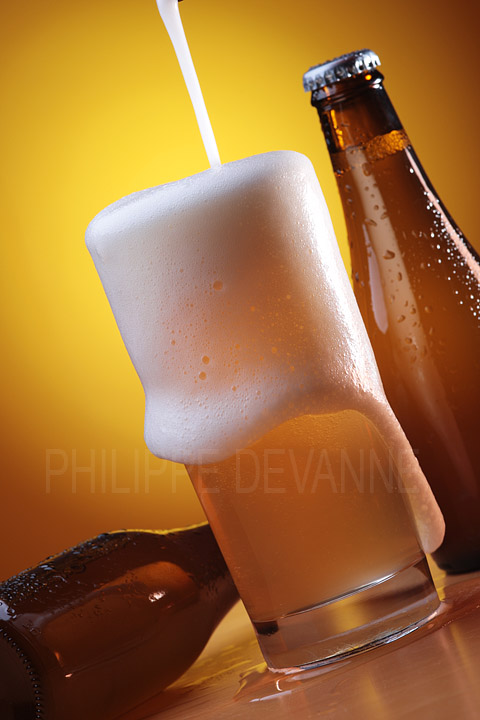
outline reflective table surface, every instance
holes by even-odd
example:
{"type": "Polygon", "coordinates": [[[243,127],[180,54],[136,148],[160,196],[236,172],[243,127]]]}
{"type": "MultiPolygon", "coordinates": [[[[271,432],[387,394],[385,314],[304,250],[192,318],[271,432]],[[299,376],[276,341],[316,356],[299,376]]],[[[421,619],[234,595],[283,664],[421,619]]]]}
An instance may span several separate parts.
{"type": "Polygon", "coordinates": [[[240,602],[220,625],[202,654],[188,672],[160,695],[118,720],[180,720],[194,719],[224,720],[273,719],[341,718],[395,720],[472,720],[480,719],[480,572],[447,576],[432,563],[432,571],[442,604],[436,616],[423,627],[392,643],[316,669],[277,674],[267,670],[246,613],[240,602]]]}

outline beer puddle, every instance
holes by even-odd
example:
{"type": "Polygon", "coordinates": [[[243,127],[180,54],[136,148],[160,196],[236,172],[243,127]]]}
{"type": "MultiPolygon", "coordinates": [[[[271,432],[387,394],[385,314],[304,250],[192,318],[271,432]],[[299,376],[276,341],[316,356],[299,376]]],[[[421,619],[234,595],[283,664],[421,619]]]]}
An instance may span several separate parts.
{"type": "MultiPolygon", "coordinates": [[[[375,677],[382,678],[387,695],[389,675],[392,679],[400,666],[408,668],[413,656],[415,660],[411,668],[411,674],[422,673],[428,667],[433,675],[436,662],[446,662],[447,658],[457,654],[455,650],[463,648],[462,657],[463,663],[469,663],[469,657],[463,657],[468,648],[463,636],[472,635],[472,631],[480,625],[480,620],[473,614],[480,609],[480,573],[471,578],[460,576],[458,580],[449,586],[437,588],[441,601],[439,609],[422,625],[407,635],[392,642],[347,658],[310,668],[294,668],[284,671],[270,671],[265,664],[255,666],[240,676],[240,687],[235,696],[236,701],[242,703],[260,703],[266,708],[270,701],[291,698],[295,704],[300,697],[310,707],[315,707],[320,716],[333,714],[335,706],[338,710],[345,707],[346,700],[343,694],[335,693],[338,686],[353,687],[362,679],[374,683],[375,677]]],[[[480,642],[476,631],[477,643],[470,645],[470,655],[474,656],[480,650],[480,642]]],[[[275,701],[270,712],[275,712],[275,701]]]]}

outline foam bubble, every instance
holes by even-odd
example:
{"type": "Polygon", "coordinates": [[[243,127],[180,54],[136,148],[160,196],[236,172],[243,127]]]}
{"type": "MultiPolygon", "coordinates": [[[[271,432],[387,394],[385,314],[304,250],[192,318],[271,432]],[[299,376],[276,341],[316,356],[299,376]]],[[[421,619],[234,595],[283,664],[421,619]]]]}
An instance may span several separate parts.
{"type": "Polygon", "coordinates": [[[275,152],[240,160],[173,183],[136,193],[106,208],[89,224],[87,242],[129,353],[142,382],[146,396],[145,439],[151,451],[161,457],[190,464],[219,461],[250,445],[276,426],[299,415],[358,410],[373,421],[392,449],[407,458],[403,469],[425,550],[431,550],[441,542],[443,531],[442,517],[415,457],[386,400],[373,353],[341,259],[325,201],[310,161],[296,152],[275,152]]]}

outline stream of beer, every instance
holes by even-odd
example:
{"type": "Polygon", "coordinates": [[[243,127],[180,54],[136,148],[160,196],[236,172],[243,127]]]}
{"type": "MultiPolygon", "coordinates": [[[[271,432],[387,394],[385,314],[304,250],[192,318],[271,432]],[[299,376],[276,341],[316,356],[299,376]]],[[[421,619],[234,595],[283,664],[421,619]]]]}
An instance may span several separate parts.
{"type": "Polygon", "coordinates": [[[178,0],[156,0],[159,11],[171,40],[191,99],[209,162],[211,167],[219,167],[221,162],[215,138],[204,100],[189,48],[180,16],[178,5],[178,0]]]}

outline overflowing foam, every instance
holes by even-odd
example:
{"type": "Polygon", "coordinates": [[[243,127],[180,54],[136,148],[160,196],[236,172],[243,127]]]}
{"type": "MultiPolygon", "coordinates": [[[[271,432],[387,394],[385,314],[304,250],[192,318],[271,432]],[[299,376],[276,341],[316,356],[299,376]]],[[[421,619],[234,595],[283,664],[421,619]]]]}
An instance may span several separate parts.
{"type": "Polygon", "coordinates": [[[265,433],[289,419],[303,415],[359,410],[375,424],[394,454],[402,454],[402,477],[411,499],[424,548],[429,552],[440,544],[443,534],[443,519],[415,457],[385,397],[373,353],[341,259],[325,202],[310,160],[294,152],[274,152],[241,160],[169,184],[136,193],[106,208],[92,221],[87,232],[87,242],[125,343],[142,382],[146,397],[145,440],[153,454],[188,465],[221,461],[260,439],[265,433]]]}

